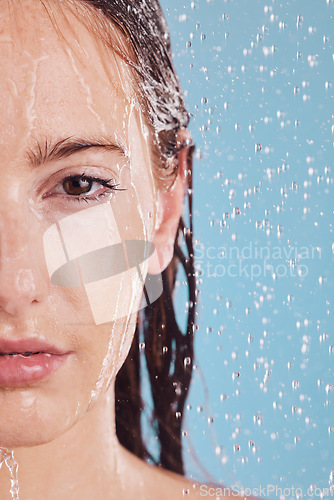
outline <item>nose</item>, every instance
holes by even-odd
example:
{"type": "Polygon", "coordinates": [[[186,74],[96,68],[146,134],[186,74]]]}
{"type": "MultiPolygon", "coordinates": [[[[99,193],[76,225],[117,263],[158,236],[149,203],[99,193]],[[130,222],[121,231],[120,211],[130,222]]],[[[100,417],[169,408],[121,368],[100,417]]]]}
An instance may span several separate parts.
{"type": "Polygon", "coordinates": [[[13,316],[25,316],[31,308],[42,302],[47,298],[49,291],[49,277],[47,273],[44,256],[41,231],[38,223],[32,214],[23,214],[21,207],[11,205],[0,211],[0,314],[2,310],[13,316]]]}

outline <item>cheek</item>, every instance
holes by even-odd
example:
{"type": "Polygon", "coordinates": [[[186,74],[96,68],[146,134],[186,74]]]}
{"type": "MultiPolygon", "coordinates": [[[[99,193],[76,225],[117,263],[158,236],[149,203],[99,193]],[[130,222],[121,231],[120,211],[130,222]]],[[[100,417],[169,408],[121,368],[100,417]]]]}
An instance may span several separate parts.
{"type": "Polygon", "coordinates": [[[137,315],[133,314],[125,318],[122,318],[111,324],[100,325],[90,329],[91,336],[86,339],[86,348],[82,354],[86,358],[87,364],[91,369],[91,381],[96,385],[91,389],[99,389],[109,384],[110,380],[115,378],[122,365],[126,358],[132,342],[137,319],[137,315]]]}
{"type": "MultiPolygon", "coordinates": [[[[95,386],[92,390],[90,403],[94,403],[109,385],[110,381],[115,378],[126,358],[132,342],[137,320],[138,312],[143,305],[143,288],[148,265],[147,256],[149,242],[146,236],[149,232],[150,219],[142,217],[135,202],[136,196],[129,190],[119,203],[114,203],[114,216],[117,221],[118,231],[123,245],[122,252],[125,248],[127,270],[123,270],[114,276],[91,284],[89,288],[90,298],[90,303],[93,307],[95,321],[96,325],[89,330],[93,336],[87,336],[87,347],[84,351],[89,352],[90,363],[94,368],[92,377],[97,379],[95,386]],[[116,320],[106,321],[111,313],[116,320]]],[[[117,261],[119,266],[123,257],[119,257],[117,261]]]]}
{"type": "Polygon", "coordinates": [[[120,319],[113,323],[87,328],[83,327],[79,333],[80,337],[80,348],[77,353],[78,367],[81,371],[82,389],[83,389],[79,398],[83,404],[81,406],[83,413],[92,409],[100,398],[108,388],[111,382],[115,379],[127,356],[132,342],[136,325],[137,315],[133,314],[125,318],[120,319]]]}
{"type": "Polygon", "coordinates": [[[105,203],[76,213],[58,221],[44,238],[49,272],[58,298],[59,313],[63,320],[63,330],[69,331],[77,346],[78,367],[82,370],[80,377],[85,380],[82,398],[87,402],[89,407],[108,386],[111,380],[115,378],[129,351],[135,329],[138,312],[142,304],[143,287],[147,269],[150,249],[147,237],[150,231],[151,220],[150,216],[144,217],[138,208],[137,198],[140,194],[131,189],[118,193],[111,203],[105,203]],[[71,286],[75,279],[79,280],[80,287],[71,286]]]}
{"type": "Polygon", "coordinates": [[[44,251],[49,275],[52,283],[65,303],[65,311],[69,303],[73,310],[69,316],[67,310],[63,316],[73,324],[99,325],[116,321],[138,310],[143,284],[147,271],[147,259],[149,258],[152,246],[149,241],[149,216],[144,217],[139,211],[133,190],[118,193],[112,201],[77,212],[60,220],[47,229],[43,237],[44,251]]]}

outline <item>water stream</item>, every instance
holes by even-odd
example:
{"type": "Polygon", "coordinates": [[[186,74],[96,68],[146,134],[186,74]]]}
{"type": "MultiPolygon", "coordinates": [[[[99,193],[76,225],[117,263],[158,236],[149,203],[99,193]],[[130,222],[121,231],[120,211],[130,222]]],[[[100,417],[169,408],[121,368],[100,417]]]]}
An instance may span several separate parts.
{"type": "Polygon", "coordinates": [[[10,471],[10,478],[11,486],[10,488],[11,498],[15,500],[19,500],[19,496],[18,471],[18,465],[14,457],[14,452],[0,446],[0,470],[4,463],[10,471]]]}

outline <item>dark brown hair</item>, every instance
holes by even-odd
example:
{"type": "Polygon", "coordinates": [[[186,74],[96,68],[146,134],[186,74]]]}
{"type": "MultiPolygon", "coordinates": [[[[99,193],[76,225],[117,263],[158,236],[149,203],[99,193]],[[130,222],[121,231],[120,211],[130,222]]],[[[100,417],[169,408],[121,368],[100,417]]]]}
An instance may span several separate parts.
{"type": "Polygon", "coordinates": [[[191,174],[193,147],[188,143],[177,143],[177,132],[186,127],[189,120],[178,78],[173,67],[169,33],[161,8],[157,0],[78,0],[83,4],[91,7],[120,30],[130,45],[135,58],[130,60],[125,53],[113,46],[132,67],[139,86],[139,93],[143,101],[153,133],[152,147],[153,165],[158,171],[157,177],[163,186],[167,180],[167,186],[177,173],[177,153],[181,148],[188,147],[188,174],[189,228],[180,220],[174,247],[174,257],[163,274],[163,295],[139,314],[135,336],[128,356],[116,379],[115,391],[116,429],[119,441],[134,454],[144,459],[151,458],[153,462],[178,473],[184,473],[181,440],[183,410],[191,379],[193,359],[193,337],[195,306],[195,277],[193,264],[191,174]],[[159,458],[151,457],[143,441],[141,426],[141,413],[143,409],[141,394],[141,357],[139,345],[146,345],[144,349],[153,400],[152,424],[155,428],[160,444],[159,458]],[[172,299],[179,262],[184,269],[189,286],[188,317],[186,332],[182,333],[176,320],[172,299]],[[186,249],[186,257],[181,249],[186,249]]]}

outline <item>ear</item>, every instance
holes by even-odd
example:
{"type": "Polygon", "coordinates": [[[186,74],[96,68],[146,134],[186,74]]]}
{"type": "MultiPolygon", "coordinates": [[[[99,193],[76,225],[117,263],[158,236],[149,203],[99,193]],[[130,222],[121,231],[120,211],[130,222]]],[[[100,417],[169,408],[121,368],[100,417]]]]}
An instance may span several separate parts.
{"type": "Polygon", "coordinates": [[[174,253],[174,243],[183,209],[183,203],[188,182],[188,166],[189,150],[192,146],[191,135],[187,129],[183,129],[178,132],[177,141],[180,145],[188,143],[190,145],[181,149],[178,153],[178,172],[174,183],[170,190],[166,191],[159,190],[158,195],[158,212],[157,217],[160,222],[158,227],[155,231],[153,238],[153,242],[155,246],[155,256],[149,260],[148,272],[151,274],[159,274],[169,265],[174,253]]]}

